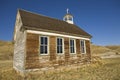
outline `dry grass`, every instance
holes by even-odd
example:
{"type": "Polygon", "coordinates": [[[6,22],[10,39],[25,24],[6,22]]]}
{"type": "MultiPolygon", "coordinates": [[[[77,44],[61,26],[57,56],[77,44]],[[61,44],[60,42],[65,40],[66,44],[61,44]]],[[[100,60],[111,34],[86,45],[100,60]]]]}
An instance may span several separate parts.
{"type": "Polygon", "coordinates": [[[120,53],[120,45],[112,45],[110,46],[105,46],[108,48],[120,53]]]}
{"type": "MultiPolygon", "coordinates": [[[[57,70],[51,71],[47,71],[40,73],[42,72],[34,72],[26,74],[26,77],[22,77],[13,70],[13,65],[12,67],[13,61],[12,63],[13,50],[13,46],[12,42],[8,42],[0,41],[0,80],[119,80],[120,78],[120,58],[109,59],[105,59],[100,61],[97,61],[97,63],[92,63],[89,65],[77,66],[77,68],[66,69],[62,69],[62,67],[58,72],[57,70]]],[[[95,54],[100,54],[111,51],[111,48],[108,49],[108,46],[107,48],[105,47],[92,45],[92,53],[95,54]]],[[[116,49],[118,50],[120,49],[118,48],[116,49]]],[[[117,48],[113,48],[115,49],[117,48]]]]}
{"type": "Polygon", "coordinates": [[[112,51],[112,50],[103,46],[91,45],[91,53],[94,55],[96,55],[99,54],[97,55],[101,54],[112,51]]]}
{"type": "Polygon", "coordinates": [[[32,72],[31,74],[31,72],[26,75],[26,77],[22,77],[18,74],[12,69],[12,61],[0,61],[0,64],[3,64],[1,65],[0,66],[0,79],[3,80],[119,80],[120,78],[120,58],[115,58],[113,59],[106,59],[102,60],[102,63],[104,63],[104,64],[94,63],[93,65],[93,63],[89,65],[83,65],[82,67],[67,69],[62,69],[59,71],[56,70],[52,71],[45,71],[41,73],[42,72],[32,72]]]}
{"type": "Polygon", "coordinates": [[[13,43],[11,42],[0,41],[0,60],[7,60],[5,59],[10,60],[11,60],[13,56],[13,43]]]}

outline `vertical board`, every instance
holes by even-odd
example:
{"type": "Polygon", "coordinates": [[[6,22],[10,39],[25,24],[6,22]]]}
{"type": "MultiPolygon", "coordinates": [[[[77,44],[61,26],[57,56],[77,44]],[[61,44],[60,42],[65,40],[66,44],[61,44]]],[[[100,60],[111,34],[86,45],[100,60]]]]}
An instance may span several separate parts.
{"type": "Polygon", "coordinates": [[[78,39],[76,39],[76,49],[77,57],[81,57],[80,46],[80,40],[78,39]]]}
{"type": "Polygon", "coordinates": [[[64,44],[65,56],[65,60],[68,61],[70,57],[70,56],[69,52],[70,54],[69,49],[69,38],[64,38],[64,44]]]}
{"type": "Polygon", "coordinates": [[[86,46],[86,52],[89,59],[91,59],[91,55],[90,46],[90,41],[86,40],[85,42],[86,46]]]}
{"type": "Polygon", "coordinates": [[[52,61],[56,60],[56,37],[54,36],[50,36],[49,38],[50,42],[49,40],[50,53],[50,61],[52,61]]]}
{"type": "Polygon", "coordinates": [[[38,55],[39,51],[39,35],[30,33],[27,33],[26,44],[26,63],[25,67],[26,69],[37,68],[39,67],[39,53],[38,55]]]}

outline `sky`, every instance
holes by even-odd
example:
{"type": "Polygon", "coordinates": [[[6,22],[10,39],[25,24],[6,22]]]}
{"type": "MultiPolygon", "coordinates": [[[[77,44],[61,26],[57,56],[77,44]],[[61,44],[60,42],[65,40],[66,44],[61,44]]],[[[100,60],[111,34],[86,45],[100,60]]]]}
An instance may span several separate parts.
{"type": "Polygon", "coordinates": [[[12,41],[14,28],[16,17],[17,11],[18,9],[22,9],[40,14],[45,15],[50,17],[55,18],[62,20],[64,15],[66,14],[66,9],[69,8],[69,12],[74,16],[74,24],[78,26],[93,36],[91,40],[92,43],[98,45],[120,45],[120,0],[0,0],[0,40],[8,41],[12,41]]]}

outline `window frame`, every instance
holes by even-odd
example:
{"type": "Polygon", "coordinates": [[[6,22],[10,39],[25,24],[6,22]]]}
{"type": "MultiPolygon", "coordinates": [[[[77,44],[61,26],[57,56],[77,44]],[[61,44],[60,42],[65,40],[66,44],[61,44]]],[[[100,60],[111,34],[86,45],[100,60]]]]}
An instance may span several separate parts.
{"type": "Polygon", "coordinates": [[[80,40],[80,50],[81,54],[86,54],[86,47],[85,40],[80,40]],[[81,42],[83,41],[84,46],[82,46],[81,42]],[[84,52],[82,52],[82,49],[84,49],[84,52]],[[85,48],[82,48],[83,47],[85,48]]]}
{"type": "Polygon", "coordinates": [[[56,40],[56,51],[57,55],[61,55],[64,54],[64,38],[61,37],[57,37],[56,40]],[[57,45],[58,43],[57,42],[58,38],[61,39],[62,39],[62,53],[58,53],[57,49],[58,50],[57,48],[59,46],[57,45]]]}
{"type": "Polygon", "coordinates": [[[69,50],[70,54],[76,54],[76,40],[75,39],[71,39],[70,37],[69,42],[69,50]],[[73,40],[74,42],[74,53],[71,53],[71,45],[70,41],[73,40]]]}
{"type": "Polygon", "coordinates": [[[39,54],[42,55],[48,55],[49,53],[49,37],[47,36],[40,36],[39,39],[39,54]],[[46,44],[47,48],[47,53],[41,53],[41,39],[42,37],[46,37],[47,39],[47,46],[46,44]]]}

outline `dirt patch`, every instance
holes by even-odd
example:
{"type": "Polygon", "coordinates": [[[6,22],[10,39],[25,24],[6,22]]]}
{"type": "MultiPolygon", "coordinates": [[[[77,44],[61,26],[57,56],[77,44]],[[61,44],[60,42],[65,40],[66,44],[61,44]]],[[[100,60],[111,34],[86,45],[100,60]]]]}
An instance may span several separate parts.
{"type": "Polygon", "coordinates": [[[108,52],[98,55],[102,58],[119,58],[120,56],[119,52],[117,55],[115,52],[108,52]]]}

